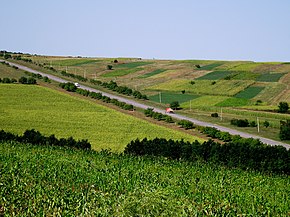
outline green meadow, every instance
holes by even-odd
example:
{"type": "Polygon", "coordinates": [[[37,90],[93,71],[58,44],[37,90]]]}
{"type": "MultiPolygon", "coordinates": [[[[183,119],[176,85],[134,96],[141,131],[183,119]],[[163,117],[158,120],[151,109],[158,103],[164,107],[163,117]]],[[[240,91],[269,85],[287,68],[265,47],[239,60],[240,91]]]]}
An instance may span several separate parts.
{"type": "Polygon", "coordinates": [[[34,86],[15,84],[0,84],[0,128],[18,134],[22,133],[27,129],[35,129],[47,135],[55,134],[58,137],[67,137],[72,136],[77,139],[88,139],[95,150],[108,149],[119,152],[132,140],[139,138],[154,138],[159,137],[177,139],[184,139],[190,141],[198,139],[188,134],[177,131],[153,124],[119,112],[88,100],[75,97],[46,88],[38,86],[34,86]]]}

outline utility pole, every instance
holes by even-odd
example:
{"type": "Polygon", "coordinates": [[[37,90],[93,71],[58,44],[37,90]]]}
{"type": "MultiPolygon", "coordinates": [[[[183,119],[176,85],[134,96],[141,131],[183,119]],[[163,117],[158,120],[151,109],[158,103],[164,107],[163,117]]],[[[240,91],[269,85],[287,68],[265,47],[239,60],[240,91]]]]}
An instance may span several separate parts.
{"type": "Polygon", "coordinates": [[[68,71],[68,67],[66,65],[66,74],[68,71]]]}
{"type": "Polygon", "coordinates": [[[84,78],[86,78],[86,70],[84,68],[84,78]]]}
{"type": "Polygon", "coordinates": [[[162,103],[161,92],[159,92],[159,97],[160,103],[162,103]]]}
{"type": "Polygon", "coordinates": [[[190,112],[192,109],[192,103],[190,99],[190,112]]]}
{"type": "Polygon", "coordinates": [[[259,121],[259,117],[257,117],[257,126],[258,134],[260,131],[260,126],[259,121]]]}
{"type": "Polygon", "coordinates": [[[223,119],[223,112],[221,107],[221,122],[223,119]]]}

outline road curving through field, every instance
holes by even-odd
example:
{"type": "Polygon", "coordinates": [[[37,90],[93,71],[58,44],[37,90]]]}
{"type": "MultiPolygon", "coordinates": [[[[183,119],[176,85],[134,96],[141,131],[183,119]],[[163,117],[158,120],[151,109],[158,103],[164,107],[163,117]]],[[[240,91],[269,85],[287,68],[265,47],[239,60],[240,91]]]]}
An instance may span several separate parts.
{"type": "MultiPolygon", "coordinates": [[[[258,139],[262,142],[269,145],[279,145],[284,147],[289,150],[290,146],[290,145],[282,142],[266,138],[251,134],[243,132],[229,128],[207,122],[202,121],[182,115],[178,114],[167,114],[174,118],[181,120],[182,119],[190,121],[194,123],[195,125],[212,127],[216,128],[221,131],[231,133],[229,134],[236,135],[240,135],[241,137],[258,139]]],[[[140,103],[135,101],[131,99],[129,99],[119,96],[98,90],[98,89],[93,88],[80,84],[80,88],[91,91],[96,92],[102,93],[102,94],[111,98],[116,99],[122,102],[124,102],[128,104],[131,104],[136,107],[144,109],[150,108],[154,108],[154,111],[159,112],[164,114],[166,112],[165,111],[159,108],[151,106],[149,106],[144,103],[140,103]]],[[[50,79],[60,83],[71,82],[71,81],[64,79],[60,78],[56,76],[44,73],[30,68],[22,65],[10,62],[5,60],[5,62],[9,63],[10,65],[18,67],[19,69],[44,76],[46,76],[50,79]]],[[[4,62],[4,60],[0,60],[0,62],[4,62]]]]}

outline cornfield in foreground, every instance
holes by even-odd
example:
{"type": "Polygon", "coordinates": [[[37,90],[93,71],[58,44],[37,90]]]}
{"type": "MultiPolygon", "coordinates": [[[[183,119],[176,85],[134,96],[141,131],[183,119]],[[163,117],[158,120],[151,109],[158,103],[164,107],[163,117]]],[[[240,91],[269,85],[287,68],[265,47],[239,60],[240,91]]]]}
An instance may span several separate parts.
{"type": "Polygon", "coordinates": [[[227,168],[198,162],[192,163],[169,160],[165,158],[141,157],[134,157],[122,154],[115,154],[104,151],[100,152],[75,150],[57,147],[36,146],[12,143],[1,143],[0,148],[0,215],[11,216],[122,216],[198,216],[206,215],[227,216],[286,216],[290,214],[290,180],[288,176],[281,176],[267,175],[255,172],[227,168]]]}

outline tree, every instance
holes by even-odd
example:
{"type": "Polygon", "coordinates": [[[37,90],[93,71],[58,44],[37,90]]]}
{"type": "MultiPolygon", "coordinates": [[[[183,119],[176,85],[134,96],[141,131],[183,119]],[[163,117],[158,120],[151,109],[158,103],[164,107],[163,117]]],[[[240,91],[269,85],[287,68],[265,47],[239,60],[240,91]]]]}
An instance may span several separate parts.
{"type": "Polygon", "coordinates": [[[185,90],[180,91],[183,93],[181,94],[185,94],[185,90]]]}
{"type": "Polygon", "coordinates": [[[267,128],[271,125],[270,124],[267,120],[263,122],[263,126],[267,128]]]}
{"type": "Polygon", "coordinates": [[[278,106],[278,112],[281,113],[287,113],[288,109],[289,111],[289,106],[287,102],[280,102],[278,106]]]}
{"type": "Polygon", "coordinates": [[[113,66],[111,65],[107,65],[107,69],[110,70],[114,69],[113,68],[113,66]]]}
{"type": "Polygon", "coordinates": [[[28,83],[27,82],[27,78],[26,77],[23,77],[19,78],[19,83],[24,84],[28,83]]]}
{"type": "Polygon", "coordinates": [[[170,103],[170,108],[175,110],[179,108],[179,106],[180,106],[178,101],[173,101],[175,102],[170,103]]]}
{"type": "Polygon", "coordinates": [[[281,140],[290,140],[290,120],[286,120],[288,121],[280,121],[280,131],[279,136],[281,140]]]}

